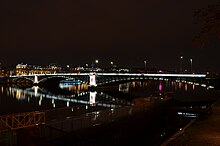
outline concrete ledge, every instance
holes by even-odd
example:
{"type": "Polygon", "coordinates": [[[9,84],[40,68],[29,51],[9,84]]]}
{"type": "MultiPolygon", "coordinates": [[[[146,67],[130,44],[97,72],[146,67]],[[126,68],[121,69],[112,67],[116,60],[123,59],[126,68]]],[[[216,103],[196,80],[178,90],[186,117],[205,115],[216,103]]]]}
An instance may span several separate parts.
{"type": "Polygon", "coordinates": [[[184,134],[185,130],[197,120],[195,119],[192,120],[184,127],[172,136],[160,145],[162,146],[166,146],[173,140],[174,140],[179,136],[183,134],[184,134]]]}

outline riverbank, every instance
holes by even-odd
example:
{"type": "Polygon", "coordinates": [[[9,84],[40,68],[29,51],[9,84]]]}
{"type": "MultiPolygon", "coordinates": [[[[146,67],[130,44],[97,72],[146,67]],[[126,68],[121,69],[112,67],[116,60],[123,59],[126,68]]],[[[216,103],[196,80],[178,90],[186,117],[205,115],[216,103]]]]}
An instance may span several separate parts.
{"type": "Polygon", "coordinates": [[[158,103],[148,105],[148,104],[143,107],[136,106],[131,108],[132,107],[126,107],[113,110],[113,114],[108,113],[100,111],[101,112],[96,112],[94,116],[87,115],[85,120],[84,118],[80,123],[79,117],[75,122],[73,120],[69,119],[60,123],[56,123],[55,125],[41,125],[24,129],[19,129],[15,135],[17,139],[17,146],[27,146],[30,144],[34,146],[47,145],[55,146],[64,145],[74,145],[83,146],[88,145],[101,146],[106,145],[104,146],[137,145],[158,145],[165,139],[161,135],[161,133],[164,133],[164,129],[165,123],[169,123],[174,120],[164,119],[164,109],[168,101],[162,100],[158,103]],[[92,120],[91,126],[80,129],[77,130],[75,126],[86,126],[86,120],[90,119],[92,120]],[[101,124],[102,119],[110,122],[105,122],[105,121],[101,124]]]}
{"type": "Polygon", "coordinates": [[[209,145],[214,146],[219,146],[220,144],[220,99],[217,100],[217,101],[212,104],[212,112],[210,116],[204,119],[198,119],[194,121],[188,125],[180,131],[174,135],[162,144],[161,146],[196,146],[205,146],[209,145]]]}

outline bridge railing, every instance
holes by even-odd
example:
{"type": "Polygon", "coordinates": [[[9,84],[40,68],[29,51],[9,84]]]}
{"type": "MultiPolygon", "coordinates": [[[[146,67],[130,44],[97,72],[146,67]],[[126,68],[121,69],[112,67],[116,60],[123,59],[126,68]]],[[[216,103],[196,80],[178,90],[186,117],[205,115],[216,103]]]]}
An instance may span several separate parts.
{"type": "Polygon", "coordinates": [[[60,121],[48,123],[45,124],[50,126],[66,132],[73,132],[73,131],[82,129],[99,125],[110,122],[115,121],[124,117],[126,117],[139,113],[148,111],[153,108],[157,105],[161,104],[161,101],[148,101],[150,102],[141,105],[128,107],[124,107],[113,109],[108,109],[99,111],[95,111],[90,113],[83,114],[83,115],[60,121]]]}

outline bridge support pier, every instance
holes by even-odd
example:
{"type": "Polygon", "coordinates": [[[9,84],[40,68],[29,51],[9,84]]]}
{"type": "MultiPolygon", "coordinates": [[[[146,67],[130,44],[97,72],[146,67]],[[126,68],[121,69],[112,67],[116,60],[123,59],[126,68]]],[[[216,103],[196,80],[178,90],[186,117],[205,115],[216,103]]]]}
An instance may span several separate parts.
{"type": "Polygon", "coordinates": [[[36,74],[34,77],[34,85],[36,85],[40,82],[38,82],[38,78],[36,74]]]}
{"type": "Polygon", "coordinates": [[[96,74],[94,73],[90,73],[89,76],[90,79],[89,84],[90,87],[96,87],[97,86],[96,81],[96,74]]]}

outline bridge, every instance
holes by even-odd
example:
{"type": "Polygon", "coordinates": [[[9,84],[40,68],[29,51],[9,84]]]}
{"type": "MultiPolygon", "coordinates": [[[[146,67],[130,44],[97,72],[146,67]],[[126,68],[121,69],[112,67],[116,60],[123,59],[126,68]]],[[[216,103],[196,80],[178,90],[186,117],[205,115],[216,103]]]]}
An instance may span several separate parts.
{"type": "Polygon", "coordinates": [[[69,79],[80,80],[84,83],[92,87],[107,85],[112,83],[123,82],[127,82],[135,80],[155,79],[161,79],[165,78],[172,79],[194,79],[192,80],[199,79],[204,79],[206,78],[206,74],[175,74],[159,73],[155,74],[149,73],[108,73],[93,72],[89,73],[66,73],[46,74],[38,74],[22,75],[16,76],[18,75],[10,76],[10,78],[14,84],[20,81],[25,81],[33,83],[31,84],[37,85],[45,82],[51,79],[58,78],[61,80],[65,79],[69,79]]]}

